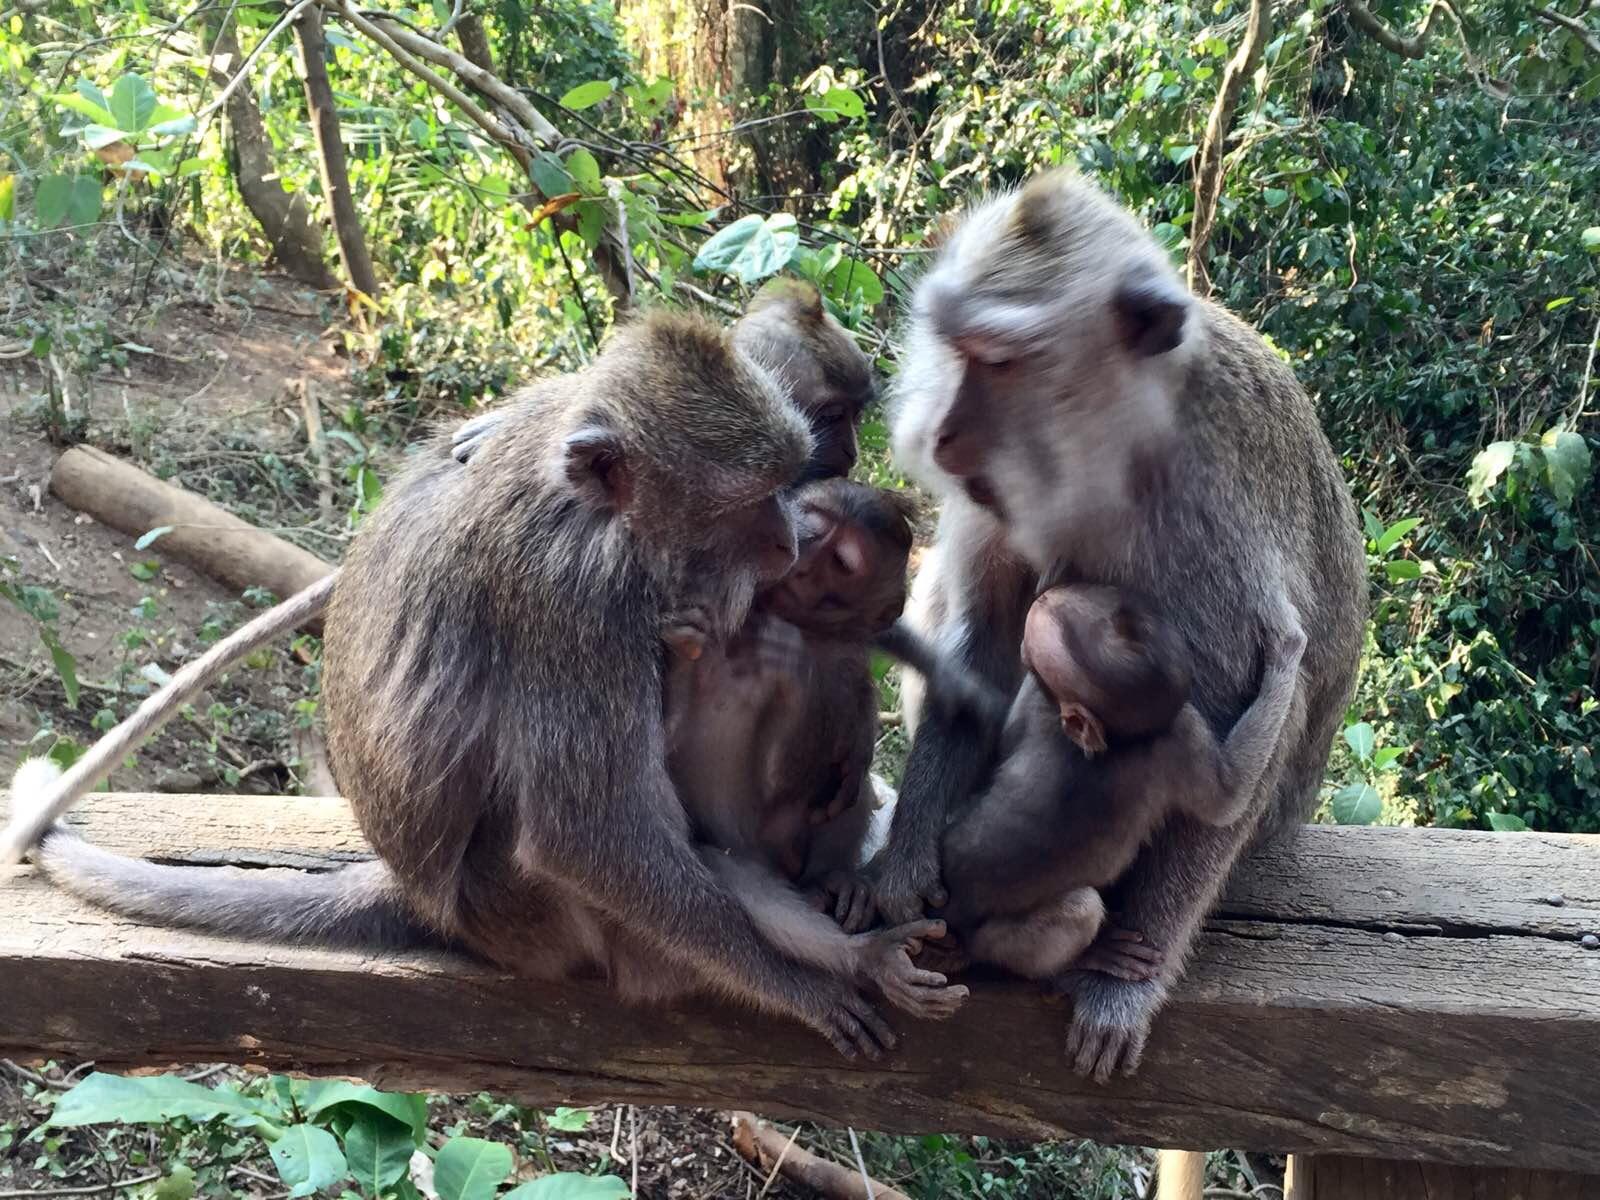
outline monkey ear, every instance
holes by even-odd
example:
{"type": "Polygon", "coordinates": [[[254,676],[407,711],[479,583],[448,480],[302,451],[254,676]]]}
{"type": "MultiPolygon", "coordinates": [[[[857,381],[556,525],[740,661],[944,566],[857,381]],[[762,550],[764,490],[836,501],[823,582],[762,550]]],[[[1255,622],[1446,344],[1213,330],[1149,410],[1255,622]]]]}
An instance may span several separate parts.
{"type": "Polygon", "coordinates": [[[1086,756],[1093,756],[1105,752],[1107,745],[1103,728],[1099,720],[1084,706],[1076,702],[1064,702],[1059,705],[1063,731],[1067,737],[1077,744],[1086,756]]]}
{"type": "Polygon", "coordinates": [[[613,430],[593,425],[583,427],[568,435],[563,444],[564,467],[567,480],[582,497],[597,507],[613,509],[620,512],[628,508],[632,498],[632,482],[621,440],[613,430]]]}
{"type": "Polygon", "coordinates": [[[1158,273],[1141,271],[1121,281],[1113,300],[1114,314],[1123,343],[1138,356],[1149,357],[1170,352],[1181,344],[1192,298],[1174,279],[1158,273]]]}

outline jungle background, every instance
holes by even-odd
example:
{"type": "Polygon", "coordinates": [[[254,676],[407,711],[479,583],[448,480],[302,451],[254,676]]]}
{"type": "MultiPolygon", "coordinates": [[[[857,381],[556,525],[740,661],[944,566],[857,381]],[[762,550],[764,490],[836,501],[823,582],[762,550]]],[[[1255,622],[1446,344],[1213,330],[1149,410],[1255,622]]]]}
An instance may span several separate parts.
{"type": "MultiPolygon", "coordinates": [[[[194,491],[333,563],[419,433],[494,403],[531,375],[579,366],[625,309],[666,302],[733,314],[769,276],[805,276],[892,375],[898,314],[942,215],[1042,167],[1066,163],[1096,177],[1155,230],[1192,282],[1259,328],[1310,389],[1364,513],[1373,607],[1360,683],[1330,764],[1320,820],[1600,832],[1600,605],[1594,452],[1600,310],[1600,7],[1587,0],[1290,1],[1286,2],[716,0],[459,0],[362,8],[348,0],[0,0],[0,739],[7,762],[41,751],[68,762],[178,666],[273,598],[232,591],[163,556],[159,530],[135,541],[74,512],[48,493],[49,467],[64,446],[88,442],[194,491]]],[[[0,1195],[495,1197],[803,1195],[743,1164],[717,1114],[661,1109],[534,1112],[489,1096],[400,1097],[209,1067],[136,1082],[130,1092],[66,1063],[0,1067],[0,1195]]],[[[317,642],[303,637],[253,657],[115,776],[124,789],[295,791],[317,776],[317,642]]],[[[920,1139],[861,1134],[864,1166],[912,1196],[1135,1196],[1149,1191],[1151,1153],[1069,1142],[1027,1146],[932,1132],[920,1139]]],[[[1211,1158],[1213,1195],[1277,1195],[1273,1162],[1223,1150],[1211,1158]]],[[[896,485],[880,411],[865,426],[863,476],[896,485]]],[[[853,1164],[851,1137],[806,1126],[799,1144],[853,1164]]],[[[904,748],[888,728],[879,767],[892,778],[904,748]]]]}

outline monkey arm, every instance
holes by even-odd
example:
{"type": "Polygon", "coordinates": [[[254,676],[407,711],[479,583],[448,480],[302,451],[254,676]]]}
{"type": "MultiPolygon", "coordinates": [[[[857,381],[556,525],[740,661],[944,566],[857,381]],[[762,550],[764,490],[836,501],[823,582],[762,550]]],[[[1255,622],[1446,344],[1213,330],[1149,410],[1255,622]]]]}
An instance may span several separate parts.
{"type": "Polygon", "coordinates": [[[931,700],[950,716],[966,716],[987,727],[998,727],[1005,719],[1008,699],[1003,692],[971,672],[965,670],[902,620],[874,640],[877,647],[924,677],[931,700]]]}

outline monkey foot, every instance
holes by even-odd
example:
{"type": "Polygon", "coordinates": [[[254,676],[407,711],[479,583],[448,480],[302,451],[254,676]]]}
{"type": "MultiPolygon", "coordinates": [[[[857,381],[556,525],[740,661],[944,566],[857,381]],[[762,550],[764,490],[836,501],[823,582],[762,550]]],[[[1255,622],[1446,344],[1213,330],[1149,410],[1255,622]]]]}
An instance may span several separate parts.
{"type": "Polygon", "coordinates": [[[1138,1068],[1153,1019],[1165,998],[1165,989],[1155,982],[1128,982],[1090,971],[1071,971],[1047,985],[1054,991],[1072,996],[1073,1010],[1066,1041],[1066,1056],[1073,1070],[1104,1084],[1118,1071],[1129,1076],[1138,1068]]]}

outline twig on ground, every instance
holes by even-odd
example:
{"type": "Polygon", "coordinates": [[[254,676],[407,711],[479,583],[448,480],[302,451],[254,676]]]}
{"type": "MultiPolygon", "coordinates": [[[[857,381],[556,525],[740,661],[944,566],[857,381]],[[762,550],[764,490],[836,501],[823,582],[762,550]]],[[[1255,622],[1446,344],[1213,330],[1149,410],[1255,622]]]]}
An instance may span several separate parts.
{"type": "Polygon", "coordinates": [[[785,1137],[782,1132],[748,1112],[729,1113],[733,1125],[732,1144],[742,1158],[765,1169],[781,1172],[785,1178],[815,1191],[831,1200],[908,1200],[904,1193],[872,1179],[865,1174],[863,1161],[861,1173],[827,1160],[795,1144],[794,1136],[785,1137]]]}

